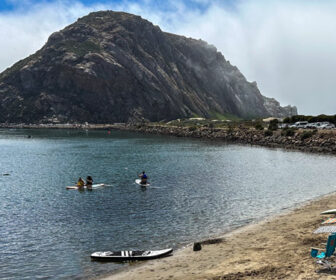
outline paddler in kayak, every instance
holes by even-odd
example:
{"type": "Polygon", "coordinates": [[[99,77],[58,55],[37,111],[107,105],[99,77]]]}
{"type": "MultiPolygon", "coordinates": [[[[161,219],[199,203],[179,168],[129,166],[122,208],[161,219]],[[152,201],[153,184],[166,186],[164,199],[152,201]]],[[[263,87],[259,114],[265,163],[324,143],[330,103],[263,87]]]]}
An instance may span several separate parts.
{"type": "Polygon", "coordinates": [[[92,190],[93,180],[91,176],[87,176],[86,181],[87,190],[92,190]]]}
{"type": "Polygon", "coordinates": [[[79,178],[76,185],[77,185],[78,189],[80,189],[84,188],[85,183],[83,179],[80,177],[79,178]]]}
{"type": "Polygon", "coordinates": [[[139,176],[141,180],[140,184],[146,185],[147,184],[147,180],[148,178],[144,170],[139,176]]]}

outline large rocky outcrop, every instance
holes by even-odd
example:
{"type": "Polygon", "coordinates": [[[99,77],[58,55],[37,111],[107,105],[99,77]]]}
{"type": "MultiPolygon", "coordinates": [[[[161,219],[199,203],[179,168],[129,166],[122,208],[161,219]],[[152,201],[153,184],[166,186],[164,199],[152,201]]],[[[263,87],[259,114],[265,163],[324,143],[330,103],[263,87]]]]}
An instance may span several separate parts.
{"type": "Polygon", "coordinates": [[[194,115],[208,117],[218,114],[229,114],[244,118],[272,116],[291,116],[295,110],[283,108],[278,104],[270,111],[264,98],[260,93],[255,83],[249,83],[236,67],[231,65],[216,48],[200,40],[196,40],[163,32],[156,26],[138,16],[119,12],[106,11],[92,13],[62,30],[51,35],[43,48],[0,74],[0,122],[16,122],[33,123],[54,120],[62,122],[86,122],[100,123],[123,122],[144,119],[152,121],[177,119],[194,115]]]}
{"type": "Polygon", "coordinates": [[[275,116],[280,118],[284,118],[290,116],[298,115],[296,106],[289,106],[281,107],[279,102],[277,101],[273,98],[264,97],[264,106],[271,116],[275,116]]]}

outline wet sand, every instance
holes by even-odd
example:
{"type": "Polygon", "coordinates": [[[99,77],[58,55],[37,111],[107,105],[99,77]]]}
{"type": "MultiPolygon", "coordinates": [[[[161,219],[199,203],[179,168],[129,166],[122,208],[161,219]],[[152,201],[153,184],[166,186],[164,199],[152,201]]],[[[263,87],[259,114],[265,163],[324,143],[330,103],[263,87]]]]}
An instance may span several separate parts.
{"type": "Polygon", "coordinates": [[[174,255],[166,258],[146,262],[130,266],[122,271],[101,279],[107,280],[140,279],[211,279],[215,280],[226,279],[336,279],[336,271],[330,272],[317,265],[314,259],[310,257],[310,247],[325,248],[321,243],[326,242],[328,234],[315,234],[311,233],[329,216],[318,215],[324,210],[336,208],[336,194],[334,193],[322,197],[316,200],[308,202],[302,206],[264,221],[241,228],[223,236],[213,244],[202,244],[202,250],[194,252],[191,245],[174,253],[174,255]]]}

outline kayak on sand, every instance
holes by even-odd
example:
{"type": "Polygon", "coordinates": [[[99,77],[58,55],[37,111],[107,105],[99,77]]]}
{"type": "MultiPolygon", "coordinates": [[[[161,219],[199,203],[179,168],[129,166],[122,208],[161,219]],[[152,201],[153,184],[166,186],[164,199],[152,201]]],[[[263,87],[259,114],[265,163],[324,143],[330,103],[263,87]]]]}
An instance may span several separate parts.
{"type": "Polygon", "coordinates": [[[174,249],[171,248],[162,250],[144,251],[116,251],[96,252],[90,255],[93,260],[108,261],[121,261],[138,260],[142,260],[153,259],[162,257],[170,255],[173,251],[173,250],[174,249]]]}

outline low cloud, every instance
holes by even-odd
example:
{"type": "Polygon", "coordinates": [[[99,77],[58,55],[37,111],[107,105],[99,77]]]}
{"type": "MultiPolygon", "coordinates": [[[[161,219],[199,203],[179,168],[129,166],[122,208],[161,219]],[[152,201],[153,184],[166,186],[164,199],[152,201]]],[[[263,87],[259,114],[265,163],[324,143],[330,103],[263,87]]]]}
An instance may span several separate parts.
{"type": "Polygon", "coordinates": [[[333,33],[336,28],[336,2],[327,0],[323,1],[308,0],[304,1],[259,1],[255,0],[235,1],[217,1],[197,0],[185,2],[175,0],[170,2],[163,7],[156,5],[154,0],[144,0],[140,2],[125,1],[117,5],[96,4],[89,6],[73,1],[60,1],[34,5],[28,1],[19,8],[11,12],[0,13],[0,39],[1,43],[0,66],[1,71],[42,47],[51,33],[60,29],[92,11],[109,9],[126,11],[132,13],[138,14],[160,26],[162,30],[204,40],[216,46],[231,63],[239,68],[249,81],[256,81],[263,95],[276,98],[284,105],[289,104],[298,105],[299,113],[312,114],[335,114],[334,90],[336,86],[336,79],[333,79],[334,67],[336,60],[336,38],[333,33]]]}
{"type": "MultiPolygon", "coordinates": [[[[100,5],[88,7],[83,5],[78,2],[74,2],[60,1],[55,3],[33,4],[30,1],[26,0],[21,2],[14,11],[4,12],[0,13],[0,40],[1,44],[0,61],[0,71],[2,71],[16,62],[35,52],[43,46],[50,34],[65,27],[79,17],[88,13],[93,10],[97,10],[104,7],[100,5]]],[[[16,0],[10,0],[15,3],[16,0]]]]}

